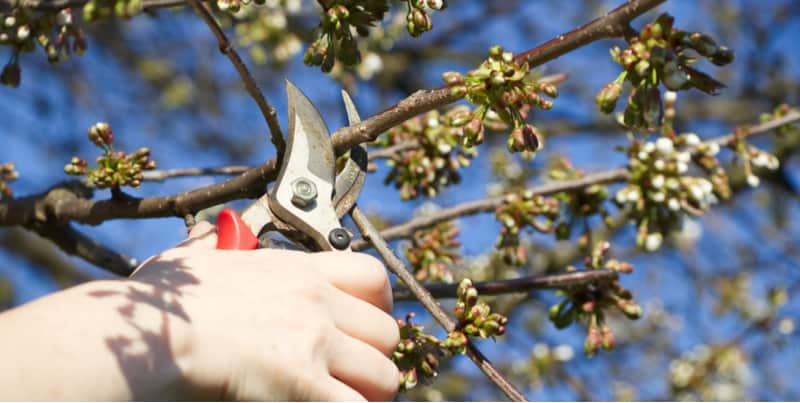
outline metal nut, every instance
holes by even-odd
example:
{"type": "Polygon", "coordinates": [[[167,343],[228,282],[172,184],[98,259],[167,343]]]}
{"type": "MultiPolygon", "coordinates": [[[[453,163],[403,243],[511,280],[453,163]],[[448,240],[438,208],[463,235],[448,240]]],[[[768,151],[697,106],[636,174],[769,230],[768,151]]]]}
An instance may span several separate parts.
{"type": "Polygon", "coordinates": [[[313,182],[305,178],[299,178],[294,180],[291,185],[293,194],[291,201],[295,206],[302,208],[307,207],[315,201],[317,197],[317,189],[313,182]]]}

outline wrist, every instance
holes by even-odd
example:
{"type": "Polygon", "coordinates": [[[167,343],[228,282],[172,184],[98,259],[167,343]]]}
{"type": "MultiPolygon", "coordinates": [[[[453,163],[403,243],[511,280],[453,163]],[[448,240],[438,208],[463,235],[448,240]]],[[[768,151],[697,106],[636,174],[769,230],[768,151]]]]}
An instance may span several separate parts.
{"type": "Polygon", "coordinates": [[[100,310],[110,312],[112,325],[105,339],[106,344],[116,359],[128,386],[131,398],[138,400],[173,400],[190,398],[194,395],[190,376],[194,362],[192,329],[189,318],[181,303],[179,294],[169,288],[127,279],[97,281],[76,287],[75,291],[94,299],[100,310]]]}

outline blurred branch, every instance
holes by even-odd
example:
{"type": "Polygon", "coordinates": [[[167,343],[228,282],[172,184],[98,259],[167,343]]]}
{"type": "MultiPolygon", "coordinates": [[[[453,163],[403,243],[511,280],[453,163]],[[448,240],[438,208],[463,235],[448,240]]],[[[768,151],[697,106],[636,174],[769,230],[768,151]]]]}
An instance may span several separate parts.
{"type": "Polygon", "coordinates": [[[239,74],[245,86],[247,92],[257,104],[270,130],[271,135],[270,138],[276,148],[278,159],[283,156],[286,146],[282,131],[279,123],[277,119],[277,112],[269,103],[256,83],[253,77],[239,55],[235,50],[220,26],[216,21],[207,7],[198,0],[186,0],[204,20],[218,41],[220,52],[227,56],[239,74]]]}
{"type": "Polygon", "coordinates": [[[66,287],[91,280],[92,278],[84,273],[73,263],[66,259],[63,253],[49,241],[21,228],[14,227],[3,229],[0,233],[0,245],[9,253],[24,259],[43,271],[61,287],[66,287]]]}
{"type": "MultiPolygon", "coordinates": [[[[86,4],[89,0],[0,0],[0,10],[6,10],[18,7],[43,11],[56,11],[68,7],[75,8],[79,8],[86,4]]],[[[161,8],[167,8],[185,5],[186,0],[141,0],[142,10],[149,11],[161,8]]]]}
{"type": "MultiPolygon", "coordinates": [[[[466,215],[472,215],[484,212],[492,211],[504,203],[508,195],[504,195],[490,198],[467,202],[440,211],[434,215],[418,217],[399,225],[382,230],[380,233],[383,238],[388,240],[411,237],[415,231],[466,215]]],[[[547,195],[560,192],[577,190],[597,184],[627,180],[629,172],[623,168],[611,170],[590,174],[578,179],[548,183],[527,190],[536,195],[547,195]]],[[[795,122],[800,120],[800,111],[795,110],[782,117],[754,126],[744,129],[743,136],[750,137],[766,133],[778,127],[795,122]]],[[[726,145],[735,138],[733,133],[705,141],[709,143],[716,143],[722,145],[726,145]]],[[[358,239],[353,241],[352,248],[356,250],[363,250],[368,246],[364,240],[358,239]]]]}
{"type": "MultiPolygon", "coordinates": [[[[608,281],[617,278],[617,273],[609,270],[598,270],[594,271],[585,271],[543,276],[530,276],[512,279],[477,282],[473,284],[481,295],[497,295],[528,291],[536,289],[556,289],[577,286],[599,281],[608,281]]],[[[424,286],[434,298],[456,298],[457,284],[431,284],[424,286]]],[[[411,300],[415,295],[407,288],[398,288],[393,291],[394,300],[411,300]]]]}
{"type": "Polygon", "coordinates": [[[81,258],[86,261],[115,274],[126,277],[130,275],[138,264],[136,259],[120,254],[92,239],[75,229],[70,224],[38,223],[31,228],[41,236],[51,241],[63,251],[81,258]]]}
{"type": "MultiPolygon", "coordinates": [[[[413,275],[398,258],[358,206],[354,206],[351,215],[363,237],[371,242],[391,271],[401,279],[409,288],[412,293],[441,325],[448,333],[456,330],[456,324],[442,308],[430,293],[415,279],[413,275]]],[[[467,354],[493,383],[504,392],[507,397],[513,401],[526,401],[524,395],[500,373],[482,353],[468,339],[467,346],[467,354]]]]}

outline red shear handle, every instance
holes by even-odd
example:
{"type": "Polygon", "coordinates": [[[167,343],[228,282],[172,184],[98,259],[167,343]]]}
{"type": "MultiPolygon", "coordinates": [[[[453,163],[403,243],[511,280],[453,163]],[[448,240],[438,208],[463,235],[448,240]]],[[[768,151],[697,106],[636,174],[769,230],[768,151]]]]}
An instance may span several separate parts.
{"type": "Polygon", "coordinates": [[[258,240],[238,214],[233,209],[225,208],[218,214],[216,222],[218,239],[216,249],[242,250],[247,250],[256,249],[258,245],[258,240]]]}

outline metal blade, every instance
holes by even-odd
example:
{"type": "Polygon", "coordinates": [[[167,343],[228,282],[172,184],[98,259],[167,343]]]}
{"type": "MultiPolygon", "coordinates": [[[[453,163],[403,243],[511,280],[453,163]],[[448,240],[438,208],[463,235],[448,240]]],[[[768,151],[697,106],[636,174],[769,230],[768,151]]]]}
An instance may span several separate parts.
{"type": "Polygon", "coordinates": [[[332,202],[334,187],[335,165],[334,152],[327,127],[319,112],[305,95],[287,79],[287,89],[289,118],[287,147],[276,183],[270,194],[269,205],[276,217],[298,230],[312,240],[313,245],[307,245],[317,250],[330,250],[335,249],[329,240],[330,233],[341,227],[332,202]]]}
{"type": "MultiPolygon", "coordinates": [[[[335,185],[336,192],[333,201],[337,215],[340,218],[349,211],[355,204],[365,181],[368,161],[366,146],[360,144],[351,148],[349,158],[345,166],[336,178],[335,185]]],[[[342,89],[342,95],[350,126],[360,123],[361,120],[358,112],[352,100],[347,92],[342,89]]]]}

